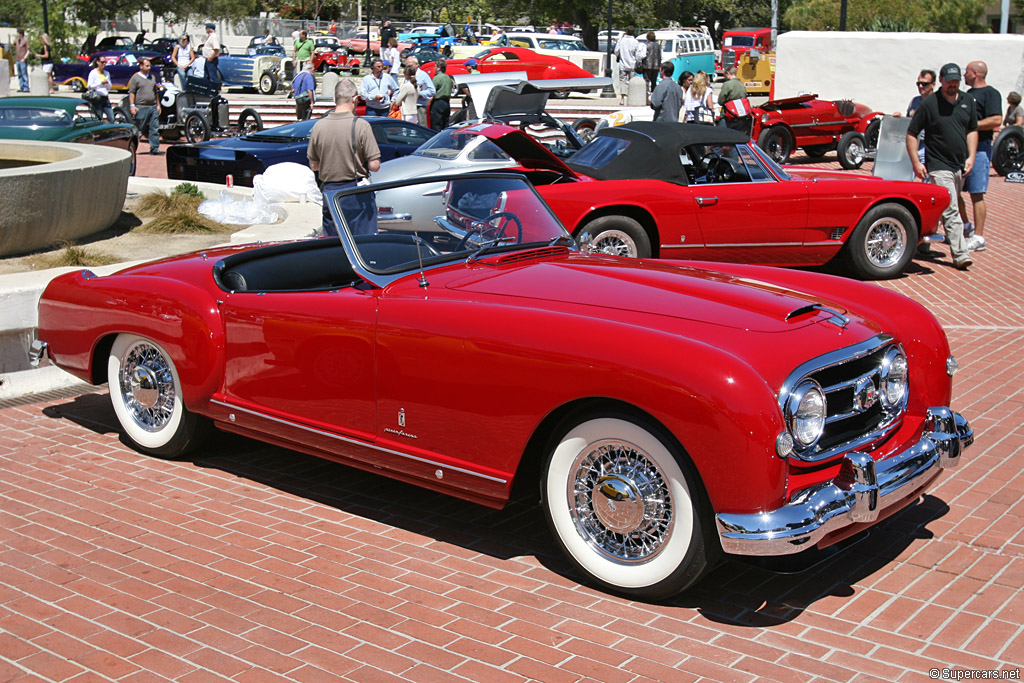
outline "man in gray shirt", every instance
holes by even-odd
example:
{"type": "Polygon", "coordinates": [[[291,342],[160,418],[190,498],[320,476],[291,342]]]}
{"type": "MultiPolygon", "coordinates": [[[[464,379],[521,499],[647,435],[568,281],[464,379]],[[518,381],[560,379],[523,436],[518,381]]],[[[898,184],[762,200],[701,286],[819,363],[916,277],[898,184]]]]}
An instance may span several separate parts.
{"type": "Polygon", "coordinates": [[[661,79],[655,87],[651,97],[651,106],[655,112],[653,121],[670,122],[678,122],[683,96],[682,89],[675,80],[671,77],[674,69],[673,64],[669,62],[663,62],[660,67],[661,79]]]}
{"type": "Polygon", "coordinates": [[[155,155],[164,154],[159,149],[159,119],[157,105],[158,101],[157,86],[155,79],[151,71],[151,60],[147,58],[142,58],[139,63],[139,71],[131,76],[129,83],[129,94],[130,112],[139,131],[143,133],[148,130],[150,148],[149,153],[155,155]]]}

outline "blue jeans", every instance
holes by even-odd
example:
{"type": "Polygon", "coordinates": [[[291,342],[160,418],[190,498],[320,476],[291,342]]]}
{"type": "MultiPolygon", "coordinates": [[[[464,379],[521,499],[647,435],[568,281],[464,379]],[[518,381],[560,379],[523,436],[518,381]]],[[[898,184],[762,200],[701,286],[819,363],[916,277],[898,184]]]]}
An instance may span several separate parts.
{"type": "Polygon", "coordinates": [[[150,151],[154,151],[158,150],[160,141],[159,132],[159,120],[158,111],[156,106],[138,106],[135,115],[135,124],[141,134],[145,134],[148,127],[148,136],[150,147],[150,151]]]}
{"type": "MultiPolygon", "coordinates": [[[[339,201],[339,207],[352,235],[372,235],[377,233],[377,210],[374,193],[366,192],[343,197],[339,201]]],[[[358,181],[354,180],[343,182],[329,182],[323,183],[322,190],[323,196],[322,230],[325,236],[339,236],[339,230],[329,209],[334,197],[328,198],[328,192],[355,187],[358,181]]]]}
{"type": "Polygon", "coordinates": [[[18,61],[15,63],[17,76],[18,78],[20,91],[25,92],[29,92],[29,86],[28,67],[26,61],[18,61]]]}

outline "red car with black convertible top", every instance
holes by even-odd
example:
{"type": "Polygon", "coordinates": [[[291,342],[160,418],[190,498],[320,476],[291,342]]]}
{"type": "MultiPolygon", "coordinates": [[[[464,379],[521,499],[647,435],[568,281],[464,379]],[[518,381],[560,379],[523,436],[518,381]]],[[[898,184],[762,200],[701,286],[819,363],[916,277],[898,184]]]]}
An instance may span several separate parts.
{"type": "Polygon", "coordinates": [[[814,93],[770,101],[753,108],[753,126],[751,138],[778,163],[784,163],[795,149],[800,148],[813,159],[819,159],[831,151],[837,151],[839,161],[843,168],[851,170],[860,167],[877,149],[879,129],[884,113],[876,111],[865,105],[846,100],[820,100],[814,93]]]}
{"type": "MultiPolygon", "coordinates": [[[[331,238],[219,248],[135,266],[102,277],[83,270],[52,279],[41,298],[34,354],[91,383],[106,383],[126,442],[157,457],[179,458],[200,447],[212,426],[498,508],[511,501],[514,484],[535,492],[556,541],[581,578],[635,599],[663,600],[693,585],[726,555],[781,556],[835,544],[914,503],[975,439],[969,422],[950,408],[955,361],[941,326],[926,308],[890,290],[827,275],[746,265],[637,260],[581,251],[522,173],[473,173],[413,179],[328,192],[324,199],[341,233],[331,238]],[[430,240],[405,230],[423,198],[444,239],[430,240]]],[[[182,528],[178,542],[202,542],[182,528]]],[[[879,531],[906,534],[898,524],[879,531]]]]}
{"type": "MultiPolygon", "coordinates": [[[[812,266],[838,259],[850,273],[865,280],[898,277],[911,261],[919,243],[942,240],[935,232],[950,195],[932,184],[888,180],[859,174],[779,166],[744,134],[722,127],[656,122],[634,122],[617,127],[600,129],[592,141],[566,160],[559,159],[521,130],[503,124],[483,123],[461,129],[460,134],[485,136],[523,168],[565,226],[578,240],[589,234],[590,249],[623,256],[710,260],[785,266],[812,266]]],[[[417,230],[436,231],[425,218],[415,221],[417,230]]]]}

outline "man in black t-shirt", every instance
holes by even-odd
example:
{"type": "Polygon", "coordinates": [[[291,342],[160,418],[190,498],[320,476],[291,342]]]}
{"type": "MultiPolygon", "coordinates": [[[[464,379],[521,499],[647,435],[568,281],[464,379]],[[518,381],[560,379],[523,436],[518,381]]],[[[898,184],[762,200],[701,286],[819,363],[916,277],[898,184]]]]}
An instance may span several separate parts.
{"type": "Polygon", "coordinates": [[[988,185],[992,148],[993,134],[999,128],[1002,117],[1002,99],[999,91],[986,83],[988,68],[984,61],[971,61],[964,70],[964,80],[970,88],[968,92],[976,102],[978,125],[978,140],[975,164],[970,173],[964,177],[964,191],[970,194],[973,206],[974,230],[967,220],[966,206],[961,195],[959,202],[959,210],[965,225],[965,235],[968,241],[968,248],[973,251],[981,251],[985,250],[984,230],[987,212],[985,198],[988,185]]]}
{"type": "Polygon", "coordinates": [[[977,115],[973,97],[959,90],[961,75],[959,65],[949,63],[940,70],[940,90],[924,100],[910,122],[906,138],[907,149],[917,176],[946,188],[950,195],[950,203],[941,216],[956,268],[964,271],[973,263],[963,236],[963,224],[959,213],[957,200],[962,189],[964,174],[969,173],[974,164],[977,146],[977,115]],[[918,158],[918,133],[923,130],[925,134],[926,159],[923,165],[918,158]]]}

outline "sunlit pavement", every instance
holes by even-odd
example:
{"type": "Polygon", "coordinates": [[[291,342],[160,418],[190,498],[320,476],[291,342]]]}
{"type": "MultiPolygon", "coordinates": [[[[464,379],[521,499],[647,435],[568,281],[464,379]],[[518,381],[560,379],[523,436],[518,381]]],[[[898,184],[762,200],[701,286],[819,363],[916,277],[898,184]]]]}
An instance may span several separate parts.
{"type": "Polygon", "coordinates": [[[352,681],[731,681],[925,681],[931,669],[1019,669],[1024,661],[1024,405],[1024,313],[1021,309],[1024,188],[993,176],[989,196],[988,248],[967,273],[954,269],[944,246],[933,260],[916,261],[907,276],[879,285],[909,295],[933,310],[946,328],[961,367],[955,381],[953,403],[973,424],[978,437],[961,467],[945,475],[920,503],[896,515],[855,545],[800,574],[781,575],[735,561],[725,563],[687,595],[661,605],[632,603],[581,585],[554,548],[532,496],[497,512],[297,453],[222,434],[191,461],[169,462],[140,455],[122,445],[105,391],[0,409],[0,680],[352,681]]]}

